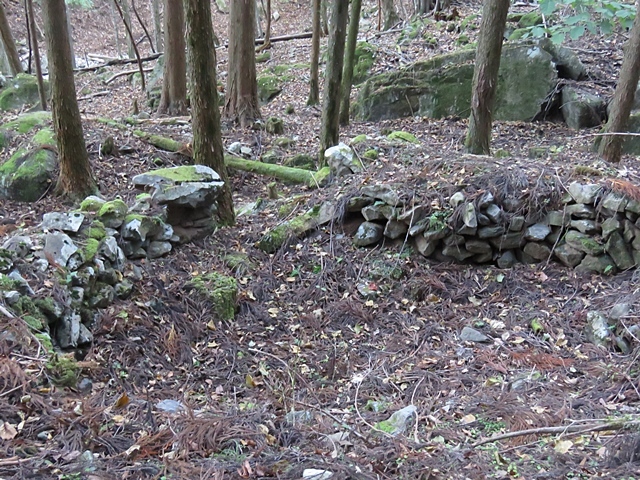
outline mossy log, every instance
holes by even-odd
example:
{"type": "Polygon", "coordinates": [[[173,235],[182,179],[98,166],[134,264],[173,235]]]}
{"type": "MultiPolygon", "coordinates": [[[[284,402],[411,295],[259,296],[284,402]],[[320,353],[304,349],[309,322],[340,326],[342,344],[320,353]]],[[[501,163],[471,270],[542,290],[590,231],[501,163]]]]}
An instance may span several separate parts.
{"type": "Polygon", "coordinates": [[[291,237],[297,237],[302,236],[311,230],[315,229],[319,225],[320,207],[315,207],[303,214],[279,225],[268,231],[257,244],[258,248],[267,253],[274,253],[291,237]]]}

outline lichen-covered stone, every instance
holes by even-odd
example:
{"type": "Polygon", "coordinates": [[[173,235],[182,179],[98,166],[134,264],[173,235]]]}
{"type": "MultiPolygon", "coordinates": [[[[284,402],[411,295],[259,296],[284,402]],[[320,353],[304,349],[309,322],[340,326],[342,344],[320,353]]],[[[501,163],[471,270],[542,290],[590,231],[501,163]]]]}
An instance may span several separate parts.
{"type": "Polygon", "coordinates": [[[353,238],[353,244],[360,247],[375,244],[383,238],[384,231],[384,227],[379,224],[365,221],[358,228],[353,238]]]}
{"type": "Polygon", "coordinates": [[[13,154],[10,159],[0,165],[0,197],[25,202],[34,202],[43,196],[50,189],[57,164],[57,154],[49,149],[38,148],[28,151],[21,148],[13,154]]]}
{"type": "Polygon", "coordinates": [[[211,301],[215,311],[220,320],[227,321],[234,319],[237,304],[238,286],[234,278],[216,272],[212,272],[194,278],[191,282],[195,289],[205,296],[211,301]]]}
{"type": "Polygon", "coordinates": [[[119,228],[122,224],[128,212],[128,207],[125,202],[118,198],[104,203],[97,212],[96,217],[108,228],[119,228]]]}
{"type": "Polygon", "coordinates": [[[569,230],[564,237],[567,244],[575,249],[583,252],[589,255],[597,256],[604,252],[604,246],[597,242],[592,236],[573,230],[569,230]]]}
{"type": "Polygon", "coordinates": [[[634,260],[623,237],[619,232],[615,231],[610,236],[605,246],[605,250],[613,260],[618,268],[621,270],[626,270],[635,266],[634,260]]]}

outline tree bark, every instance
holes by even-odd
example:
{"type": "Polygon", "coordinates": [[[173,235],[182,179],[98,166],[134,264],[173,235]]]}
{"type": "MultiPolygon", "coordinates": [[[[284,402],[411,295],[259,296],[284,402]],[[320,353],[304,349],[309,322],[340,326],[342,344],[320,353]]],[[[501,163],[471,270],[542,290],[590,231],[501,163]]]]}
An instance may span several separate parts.
{"type": "Polygon", "coordinates": [[[224,162],[224,156],[221,132],[220,117],[216,76],[216,55],[210,5],[209,0],[185,0],[185,4],[187,27],[187,38],[189,57],[189,71],[191,87],[192,118],[193,140],[193,154],[195,163],[209,166],[216,171],[224,182],[223,188],[218,201],[218,216],[223,223],[229,225],[235,223],[235,217],[230,183],[224,162]]]}
{"type": "Polygon", "coordinates": [[[326,66],[323,96],[322,122],[320,138],[320,165],[324,167],[324,150],[339,143],[339,122],[340,96],[344,59],[345,42],[349,0],[334,0],[328,49],[329,59],[326,66]]]}
{"type": "Polygon", "coordinates": [[[186,64],[184,28],[184,12],[182,0],[165,0],[164,12],[165,38],[165,44],[163,78],[163,84],[158,113],[174,116],[186,115],[187,111],[186,64]]]}
{"type": "Polygon", "coordinates": [[[24,72],[17,50],[4,8],[3,3],[0,2],[0,34],[9,63],[12,75],[24,72]]]}
{"type": "MultiPolygon", "coordinates": [[[[114,0],[118,2],[120,8],[123,21],[125,24],[125,29],[127,32],[130,31],[132,25],[129,7],[127,0],[114,0]]],[[[135,54],[135,50],[134,45],[135,40],[129,35],[127,35],[127,48],[128,58],[134,58],[135,54]]]]}
{"type": "Polygon", "coordinates": [[[33,52],[35,65],[37,83],[40,102],[40,108],[45,111],[47,110],[47,92],[46,92],[43,78],[41,61],[40,57],[36,24],[33,6],[33,0],[26,0],[27,13],[28,19],[28,27],[30,32],[31,48],[33,52]]]}
{"type": "Polygon", "coordinates": [[[52,115],[57,142],[60,171],[55,193],[74,199],[82,199],[98,190],[92,175],[84,138],[80,114],[76,96],[66,17],[65,0],[45,0],[42,5],[45,22],[45,33],[48,52],[52,115]]]}
{"type": "Polygon", "coordinates": [[[389,30],[401,20],[396,11],[394,4],[394,0],[382,0],[383,28],[383,30],[389,30]]]}
{"type": "MultiPolygon", "coordinates": [[[[619,77],[612,102],[608,121],[605,127],[605,133],[618,133],[626,131],[627,125],[640,75],[640,3],[638,3],[634,22],[630,32],[630,36],[624,50],[624,55],[619,77]]],[[[605,135],[602,139],[599,146],[599,155],[607,162],[616,163],[620,162],[624,137],[619,135],[605,135]]]]}
{"type": "Polygon", "coordinates": [[[321,0],[321,33],[325,36],[329,34],[329,25],[328,4],[329,0],[321,0]]]}
{"type": "Polygon", "coordinates": [[[261,117],[258,100],[254,42],[255,42],[254,22],[255,10],[255,0],[230,0],[228,74],[227,79],[226,98],[224,111],[226,116],[238,122],[243,128],[252,125],[254,120],[261,117]]]}
{"type": "Polygon", "coordinates": [[[355,53],[360,22],[361,0],[351,0],[351,8],[348,33],[341,91],[341,104],[339,121],[340,125],[348,125],[350,113],[350,96],[352,85],[355,62],[355,53]]]}
{"type": "Polygon", "coordinates": [[[307,105],[317,105],[319,102],[319,64],[320,42],[321,31],[320,12],[320,8],[321,0],[313,0],[312,7],[312,21],[313,25],[312,30],[312,38],[310,66],[310,87],[309,96],[307,101],[307,105]]]}
{"type": "Polygon", "coordinates": [[[265,19],[266,24],[265,27],[265,33],[262,45],[259,49],[261,51],[265,50],[271,47],[271,0],[266,0],[265,19]]]}
{"type": "Polygon", "coordinates": [[[480,27],[472,87],[471,114],[469,120],[469,128],[465,143],[466,150],[470,153],[489,155],[490,151],[492,112],[497,86],[501,52],[508,10],[510,4],[510,0],[485,0],[480,27]]]}

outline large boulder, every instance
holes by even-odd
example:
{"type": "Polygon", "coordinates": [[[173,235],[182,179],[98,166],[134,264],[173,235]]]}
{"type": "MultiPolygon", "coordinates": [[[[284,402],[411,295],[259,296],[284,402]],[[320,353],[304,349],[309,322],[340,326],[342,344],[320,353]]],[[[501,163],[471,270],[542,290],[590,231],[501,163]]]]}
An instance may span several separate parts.
{"type": "Polygon", "coordinates": [[[565,85],[562,90],[561,112],[566,123],[569,127],[575,129],[590,128],[601,124],[606,114],[606,108],[604,99],[577,86],[569,85],[565,85]]]}
{"type": "MultiPolygon", "coordinates": [[[[18,74],[12,79],[0,93],[0,111],[6,111],[20,109],[27,105],[35,105],[39,103],[39,97],[37,81],[35,76],[24,74],[18,74]]],[[[48,93],[48,82],[45,82],[45,88],[48,93]]]]}
{"type": "MultiPolygon", "coordinates": [[[[417,62],[407,68],[374,76],[364,83],[354,107],[354,113],[360,120],[374,121],[418,115],[433,118],[440,118],[452,115],[467,116],[470,109],[475,50],[463,50],[458,52],[437,56],[425,61],[417,62]]],[[[558,76],[551,55],[537,45],[529,43],[517,43],[503,46],[494,112],[495,120],[531,120],[536,116],[550,91],[556,87],[558,76]]]]}
{"type": "Polygon", "coordinates": [[[0,198],[26,202],[34,202],[44,195],[50,187],[57,165],[57,154],[50,149],[42,148],[37,148],[32,150],[19,149],[12,157],[0,166],[0,198]]]}

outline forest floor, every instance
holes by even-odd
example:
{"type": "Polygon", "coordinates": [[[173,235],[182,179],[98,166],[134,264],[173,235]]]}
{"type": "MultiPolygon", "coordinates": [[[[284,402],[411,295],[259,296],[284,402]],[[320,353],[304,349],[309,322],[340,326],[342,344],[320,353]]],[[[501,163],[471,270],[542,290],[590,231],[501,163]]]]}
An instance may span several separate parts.
{"type": "MultiPolygon", "coordinates": [[[[511,270],[430,262],[393,241],[371,250],[351,245],[352,226],[336,224],[291,242],[272,256],[254,247],[265,230],[278,224],[281,201],[267,199],[268,178],[231,171],[236,207],[263,198],[263,209],[200,241],[179,247],[165,258],[138,262],[144,273],[131,299],[114,304],[103,311],[91,347],[77,354],[82,359],[81,390],[50,386],[37,351],[29,346],[7,353],[0,374],[18,382],[20,395],[0,391],[0,412],[18,412],[19,434],[13,438],[2,425],[0,436],[0,478],[121,479],[301,478],[305,469],[328,470],[337,478],[371,479],[590,478],[640,478],[640,435],[633,430],[584,431],[607,420],[636,421],[640,404],[637,342],[631,354],[602,350],[586,342],[583,331],[588,311],[606,312],[621,302],[637,303],[637,277],[632,270],[613,277],[579,274],[554,263],[519,265],[511,270]],[[234,321],[218,322],[209,303],[185,288],[193,275],[216,270],[236,277],[240,285],[239,308],[234,321]],[[417,407],[417,420],[406,434],[394,438],[372,427],[408,404],[417,407]],[[463,343],[458,336],[464,326],[473,326],[491,337],[490,344],[463,343]],[[221,258],[232,251],[247,254],[251,262],[231,272],[221,258]],[[496,434],[539,428],[537,432],[482,444],[478,443],[496,434]],[[366,280],[381,293],[373,301],[362,298],[356,286],[366,280]],[[544,331],[535,335],[529,326],[536,318],[544,331]],[[402,273],[386,277],[385,268],[402,273]],[[181,410],[165,411],[179,401],[181,410]]],[[[467,120],[412,118],[374,123],[354,122],[340,132],[345,141],[363,133],[371,136],[365,147],[379,147],[380,157],[361,174],[319,190],[278,184],[282,198],[304,195],[292,215],[368,183],[402,183],[425,188],[446,181],[453,185],[476,165],[499,171],[549,172],[569,180],[576,165],[584,165],[640,184],[638,159],[626,156],[620,165],[604,166],[591,151],[592,131],[577,132],[555,122],[495,123],[493,148],[509,151],[509,158],[473,157],[462,152],[467,120]],[[392,130],[411,131],[420,141],[419,145],[389,144],[382,134],[392,130]],[[546,158],[528,159],[529,148],[544,146],[549,153],[546,158]]],[[[181,155],[159,151],[125,131],[115,131],[93,120],[98,116],[121,119],[131,115],[134,98],[144,111],[145,96],[124,77],[105,87],[91,71],[76,75],[78,92],[109,91],[109,95],[80,100],[92,166],[103,197],[133,200],[132,176],[150,169],[187,163],[181,155]],[[110,134],[126,153],[116,157],[99,155],[99,144],[110,134]]],[[[307,106],[307,71],[288,82],[282,94],[262,108],[262,115],[284,117],[287,135],[296,141],[286,154],[317,152],[320,109],[307,106]],[[284,114],[286,105],[294,105],[294,114],[284,114]]],[[[377,35],[374,2],[363,2],[371,24],[361,35],[379,48],[374,73],[455,48],[457,33],[434,27],[435,46],[419,38],[401,49],[396,43],[399,32],[377,35]]],[[[589,69],[595,83],[611,94],[625,38],[621,33],[605,40],[590,38],[572,44],[589,69]]],[[[111,16],[107,2],[97,1],[93,11],[72,10],[78,51],[114,56],[114,45],[103,24],[111,16]]],[[[2,203],[3,224],[21,228],[40,223],[43,213],[70,208],[49,195],[34,204],[2,203]]],[[[281,19],[273,24],[273,35],[296,33],[310,28],[309,1],[273,0],[281,19]]],[[[309,63],[309,39],[273,43],[270,64],[309,63]]],[[[251,146],[255,158],[270,147],[275,136],[224,124],[224,145],[239,141],[251,146]]],[[[147,123],[149,130],[189,142],[190,126],[147,123]]],[[[225,41],[227,16],[217,13],[214,20],[221,43],[225,41]]],[[[10,3],[10,17],[20,38],[20,3],[10,3]]],[[[478,11],[478,3],[457,6],[461,18],[478,11]]],[[[226,50],[218,49],[219,73],[224,80],[226,50]]],[[[638,324],[636,309],[623,321],[638,324]]],[[[113,66],[112,73],[130,68],[113,66]]]]}

